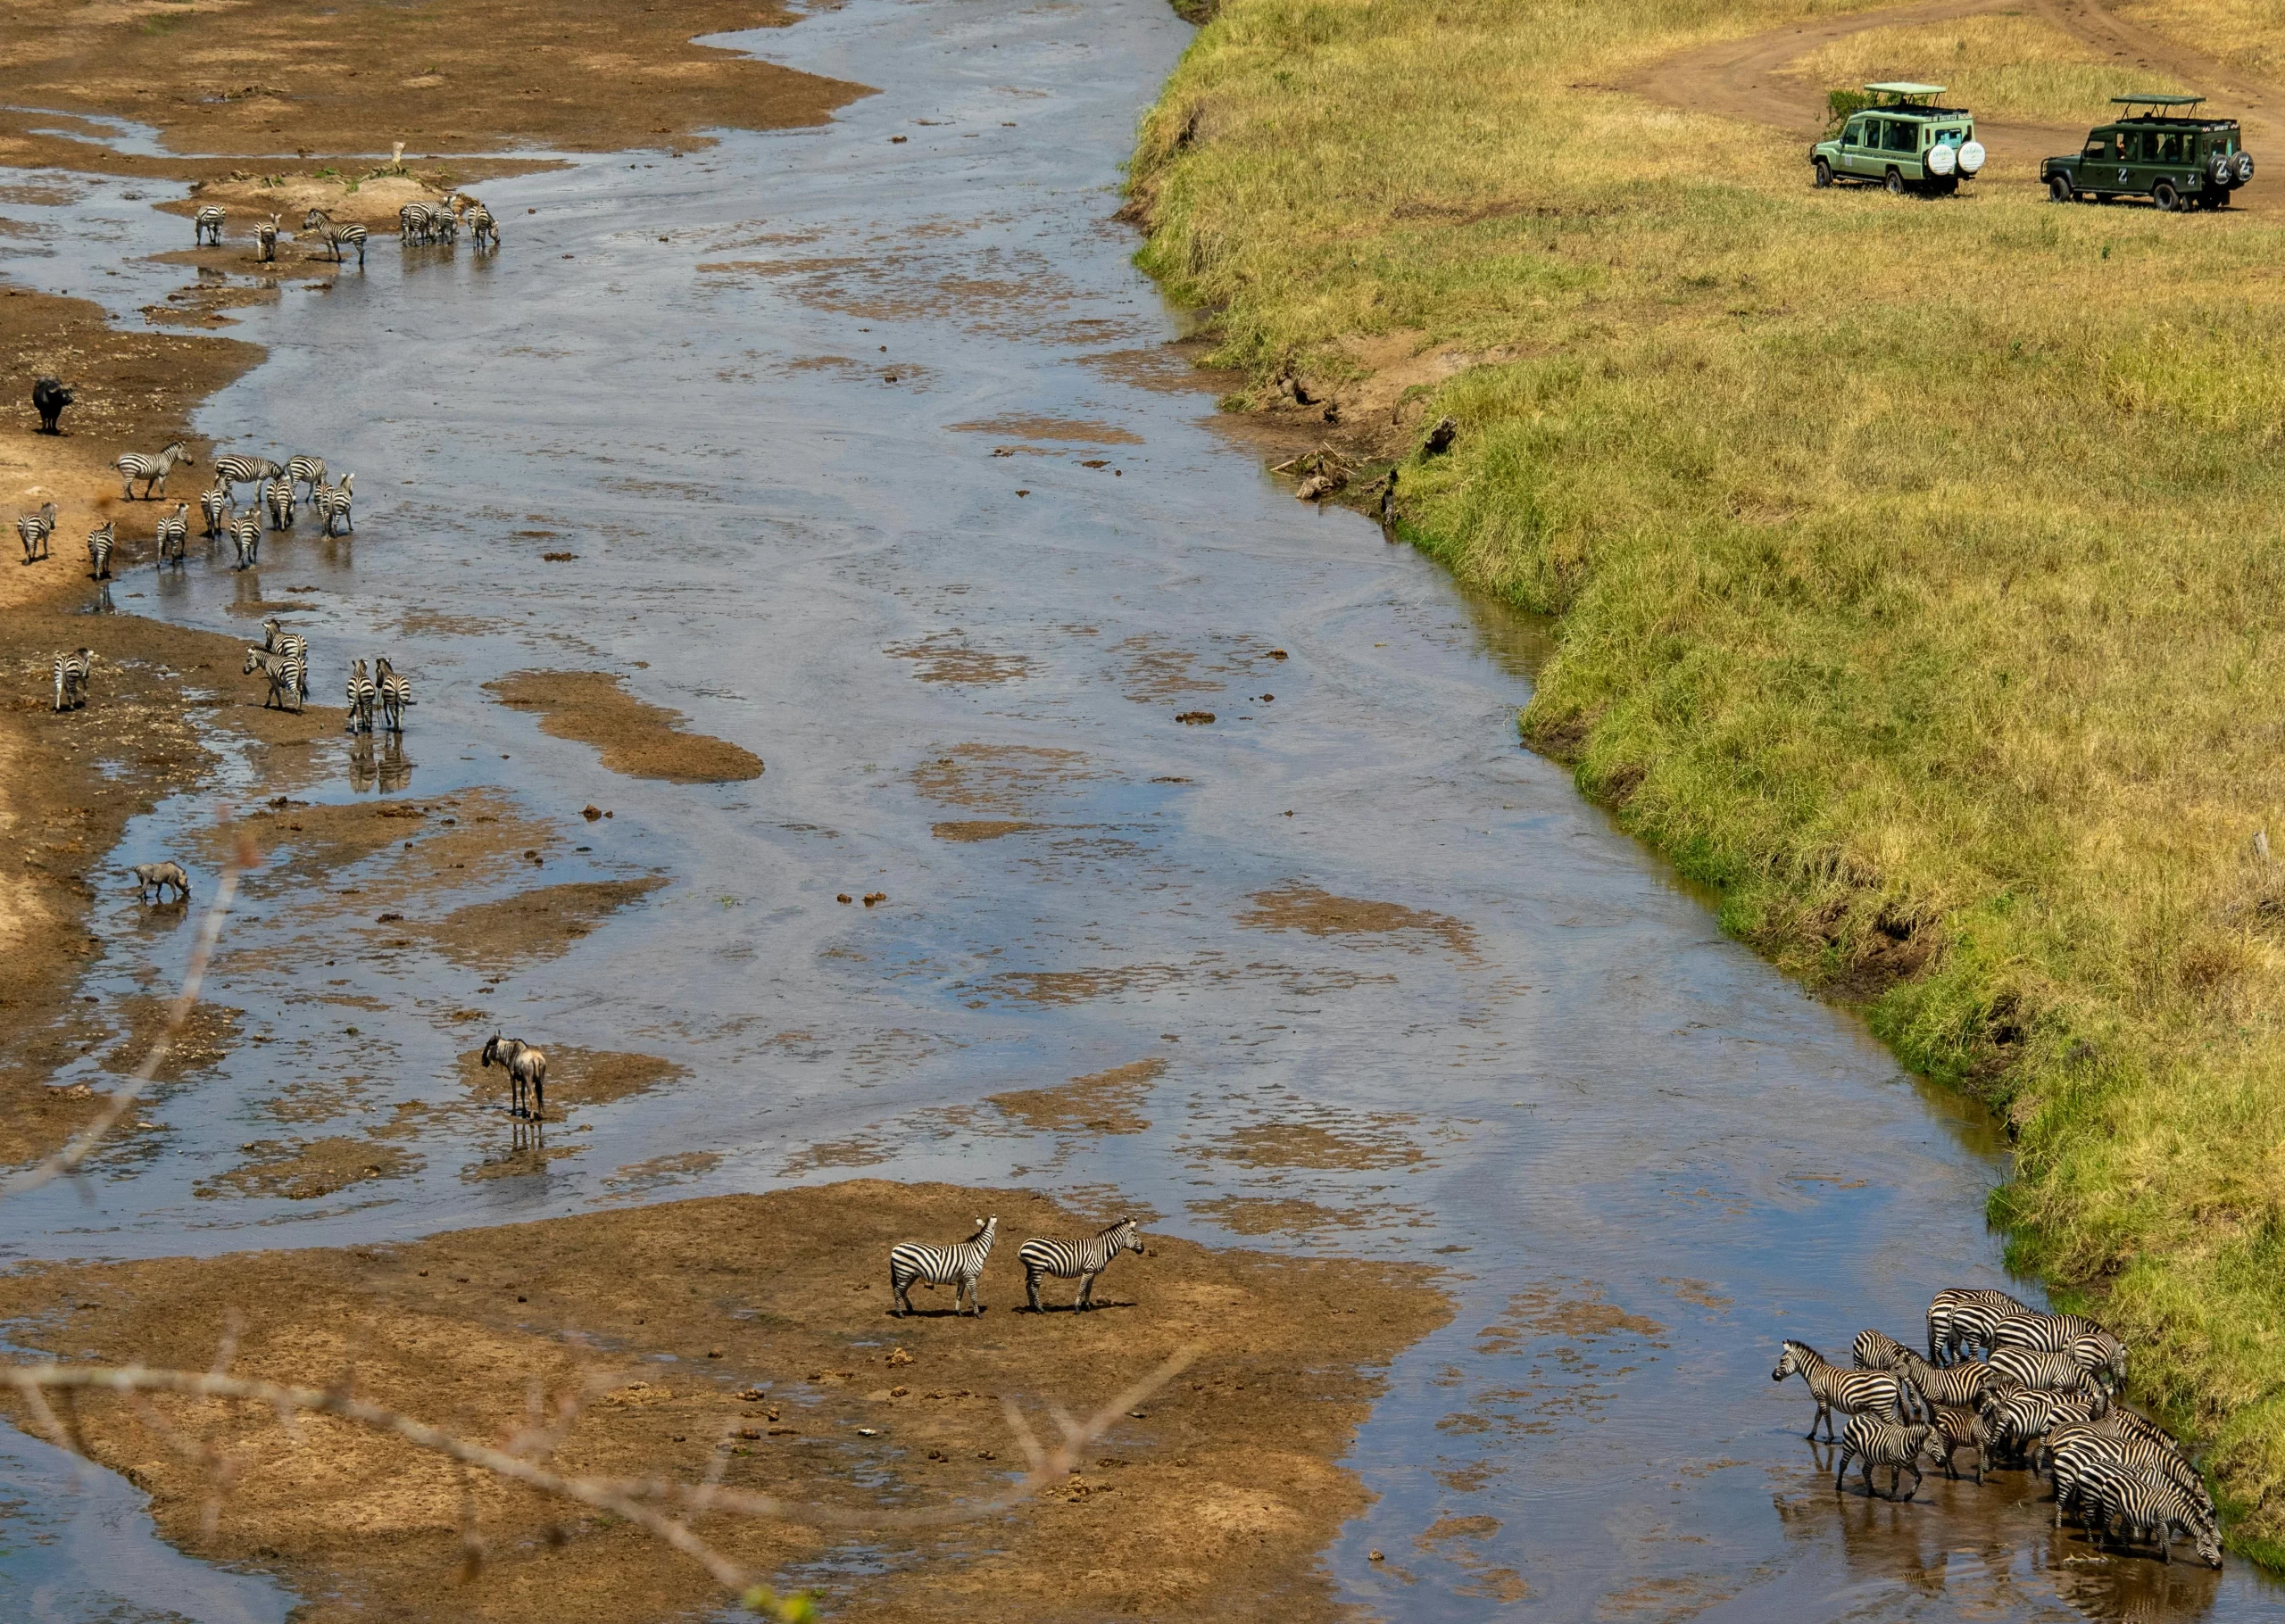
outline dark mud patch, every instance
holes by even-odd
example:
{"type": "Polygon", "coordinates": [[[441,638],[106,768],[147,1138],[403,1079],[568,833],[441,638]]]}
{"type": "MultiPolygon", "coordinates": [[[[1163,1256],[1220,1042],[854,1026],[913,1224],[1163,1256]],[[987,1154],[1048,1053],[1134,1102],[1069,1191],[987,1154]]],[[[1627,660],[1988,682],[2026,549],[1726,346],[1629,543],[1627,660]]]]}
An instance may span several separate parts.
{"type": "Polygon", "coordinates": [[[1050,827],[1034,822],[1008,819],[946,821],[931,824],[933,838],[953,842],[982,842],[1050,827]]]}
{"type": "MultiPolygon", "coordinates": [[[[1017,1454],[1000,1402],[1086,1409],[1182,1346],[1203,1345],[1196,1366],[1115,1429],[1084,1468],[1044,1502],[985,1523],[918,1534],[831,1536],[793,1523],[703,1522],[704,1536],[763,1572],[820,1577],[827,1616],[900,1624],[957,1616],[1226,1618],[1284,1624],[1335,1617],[1335,1594],[1317,1553],[1368,1498],[1341,1462],[1395,1355],[1449,1319],[1450,1304],[1420,1268],[1221,1251],[1154,1235],[1150,1257],[1123,1260],[1118,1312],[1039,1320],[1008,1311],[1022,1289],[1012,1242],[995,1254],[984,1282],[985,1318],[889,1320],[881,1258],[895,1240],[956,1239],[977,1212],[996,1213],[1007,1236],[1089,1233],[1093,1217],[1024,1192],[859,1182],[657,1205],[442,1235],[405,1246],[269,1252],[96,1267],[34,1266],[0,1279],[0,1316],[26,1347],[204,1370],[236,1316],[239,1373],[307,1384],[353,1379],[361,1397],[488,1439],[525,1424],[528,1378],[549,1396],[592,1393],[553,1459],[587,1475],[702,1477],[713,1462],[731,1487],[900,1509],[982,1496],[1003,1482],[1017,1454]]],[[[240,1464],[210,1528],[201,1526],[210,1479],[136,1408],[97,1398],[79,1406],[92,1453],[147,1487],[162,1533],[196,1556],[278,1571],[305,1596],[310,1624],[365,1620],[544,1624],[576,1595],[581,1618],[629,1623],[721,1608],[701,1570],[626,1526],[455,1469],[378,1435],[319,1421],[289,1434],[270,1413],[155,1399],[156,1416],[240,1464]],[[457,1584],[469,1526],[486,1542],[482,1569],[457,1584]]]]}
{"type": "Polygon", "coordinates": [[[1296,931],[1314,936],[1388,935],[1414,933],[1437,938],[1457,954],[1474,957],[1477,941],[1473,929],[1448,915],[1384,902],[1342,897],[1299,883],[1251,895],[1252,907],[1237,918],[1242,927],[1275,932],[1296,931]]]}
{"type": "Polygon", "coordinates": [[[1302,1198],[1232,1195],[1186,1203],[1186,1210],[1238,1235],[1277,1234],[1304,1236],[1329,1230],[1349,1230],[1380,1227],[1401,1219],[1416,1223],[1422,1222],[1418,1209],[1403,1204],[1368,1203],[1339,1209],[1302,1198]]]}
{"type": "MultiPolygon", "coordinates": [[[[176,1032],[167,1055],[153,1074],[155,1081],[171,1084],[220,1065],[237,1044],[242,1010],[203,1002],[193,1008],[176,1032]]],[[[140,1067],[163,1027],[173,999],[153,995],[132,998],[118,1007],[123,1028],[120,1041],[104,1056],[105,1069],[124,1077],[140,1067]]]]}
{"type": "Polygon", "coordinates": [[[1624,1335],[1649,1338],[1664,1336],[1667,1328],[1655,1320],[1628,1313],[1607,1302],[1596,1288],[1574,1284],[1533,1288],[1512,1295],[1500,1316],[1479,1333],[1475,1351],[1487,1355],[1516,1352],[1535,1339],[1549,1338],[1570,1340],[1624,1335]]]}
{"type": "Polygon", "coordinates": [[[419,1169],[421,1158],[400,1148],[362,1138],[331,1136],[311,1140],[256,1140],[239,1147],[248,1159],[224,1172],[197,1182],[193,1191],[199,1198],[262,1197],[308,1200],[329,1196],[357,1183],[402,1177],[419,1169]]]}
{"type": "MultiPolygon", "coordinates": [[[[549,1058],[545,1093],[551,1117],[572,1108],[611,1104],[686,1077],[686,1068],[661,1057],[637,1053],[598,1050],[550,1042],[538,1045],[549,1058]]],[[[480,1045],[460,1056],[458,1073],[469,1096],[483,1104],[506,1104],[511,1088],[504,1070],[482,1066],[480,1045]]]]}
{"type": "Polygon", "coordinates": [[[925,683],[957,685],[989,685],[1016,681],[1031,674],[1034,663],[1022,655],[994,653],[968,646],[959,640],[957,634],[948,634],[894,646],[884,650],[892,658],[916,662],[915,677],[925,683]]]}
{"type": "Polygon", "coordinates": [[[686,730],[680,712],[650,703],[626,692],[620,676],[610,673],[524,671],[486,684],[486,690],[509,707],[538,714],[544,733],[597,747],[605,768],[627,776],[681,783],[727,783],[754,779],[764,772],[763,759],[733,742],[686,730]]]}
{"type": "Polygon", "coordinates": [[[1142,436],[1111,424],[1096,420],[1035,416],[1008,415],[989,419],[962,422],[947,426],[952,431],[988,435],[1001,438],[1104,445],[1144,443],[1142,436]]]}
{"type": "Polygon", "coordinates": [[[464,965],[506,968],[517,964],[558,957],[598,927],[602,921],[667,883],[661,875],[625,880],[571,882],[536,889],[501,899],[462,907],[433,924],[409,924],[403,928],[425,937],[447,957],[464,965]]]}
{"type": "Polygon", "coordinates": [[[1426,1153],[1398,1130],[1412,1119],[1386,1114],[1375,1114],[1336,1129],[1309,1123],[1260,1123],[1235,1130],[1211,1141],[1205,1153],[1209,1157],[1248,1167],[1376,1171],[1416,1167],[1427,1162],[1426,1153]]]}
{"type": "Polygon", "coordinates": [[[920,795],[941,804],[1021,816],[1047,797],[1101,775],[1089,766],[1090,758],[1080,751],[1051,748],[963,743],[914,767],[910,778],[920,795]]]}
{"type": "Polygon", "coordinates": [[[664,1155],[619,1167],[602,1181],[604,1191],[611,1197],[644,1195],[703,1177],[719,1165],[724,1158],[717,1152],[690,1151],[664,1155]]]}
{"type": "Polygon", "coordinates": [[[1021,1127],[1034,1131],[1119,1135],[1142,1132],[1151,1125],[1139,1108],[1167,1067],[1165,1059],[1152,1057],[1076,1078],[1054,1089],[1006,1092],[987,1097],[987,1102],[1021,1127]]]}
{"type": "Polygon", "coordinates": [[[817,1143],[788,1157],[780,1169],[781,1176],[794,1177],[830,1167],[860,1167],[885,1164],[896,1153],[886,1135],[860,1134],[845,1139],[817,1143]]]}

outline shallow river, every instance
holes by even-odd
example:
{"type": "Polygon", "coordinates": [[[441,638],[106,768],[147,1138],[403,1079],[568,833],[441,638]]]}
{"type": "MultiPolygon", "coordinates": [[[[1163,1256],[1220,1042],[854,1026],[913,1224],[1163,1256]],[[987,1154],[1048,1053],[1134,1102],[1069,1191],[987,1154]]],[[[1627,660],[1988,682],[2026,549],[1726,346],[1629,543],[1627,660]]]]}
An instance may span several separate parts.
{"type": "MultiPolygon", "coordinates": [[[[1160,1],[856,0],[736,46],[881,89],[821,129],[730,137],[700,154],[605,159],[481,189],[507,229],[497,257],[375,244],[365,269],[236,314],[272,359],[203,411],[201,429],[243,449],[319,450],[359,477],[356,542],[271,541],[257,578],[199,558],[175,581],[137,570],[114,589],[118,607],[245,634],[247,601],[297,601],[328,701],[351,654],[392,650],[419,691],[405,758],[376,781],[338,742],[308,752],[305,799],[439,798],[495,783],[569,832],[535,879],[448,893],[430,911],[535,883],[658,874],[669,882],[551,960],[493,982],[416,947],[382,950],[363,906],[254,881],[215,996],[245,1012],[236,1053],[168,1094],[90,1182],[11,1205],[6,1255],[95,1256],[372,1240],[633,1201],[868,1174],[1042,1185],[1201,1239],[1419,1259],[1448,1269],[1458,1318],[1402,1358],[1352,1460],[1380,1500],[1328,1555],[1349,1596],[1408,1620],[1483,1618],[1524,1605],[1558,1619],[2251,1618],[2279,1598],[2252,1570],[2112,1561],[2049,1530],[2021,1474],[1929,1487],[1906,1505],[1836,1495],[1799,1432],[1811,1402],[1768,1376],[1782,1336],[1840,1354],[1870,1323],[1913,1340],[1933,1288],[2004,1280],[1981,1214],[2005,1152],[1980,1115],[1906,1079],[1863,1032],[1720,936],[1708,910],[1514,738],[1541,637],[1347,512],[1298,504],[1224,433],[1165,344],[1183,325],[1131,267],[1115,188],[1136,118],[1187,37],[1160,1]],[[768,760],[760,780],[695,789],[617,776],[482,687],[528,669],[602,669],[768,760]],[[494,1022],[558,1042],[665,1056],[686,1078],[581,1116],[520,1160],[496,1097],[474,1109],[456,1062],[494,1022]],[[407,1171],[312,1201],[231,1193],[244,1143],[388,1128],[407,1171]],[[983,1101],[1129,1066],[1131,1132],[1058,1134],[983,1101]]],[[[188,1587],[113,1479],[67,1513],[38,1449],[0,1471],[0,1597],[46,1595],[41,1618],[277,1618],[282,1599],[232,1575],[188,1587]]],[[[137,257],[179,246],[181,220],[79,178],[0,269],[133,310],[180,280],[137,257]]],[[[114,892],[98,908],[100,995],[173,974],[187,943],[114,892]]],[[[122,862],[187,848],[245,777],[137,822],[122,862]]]]}

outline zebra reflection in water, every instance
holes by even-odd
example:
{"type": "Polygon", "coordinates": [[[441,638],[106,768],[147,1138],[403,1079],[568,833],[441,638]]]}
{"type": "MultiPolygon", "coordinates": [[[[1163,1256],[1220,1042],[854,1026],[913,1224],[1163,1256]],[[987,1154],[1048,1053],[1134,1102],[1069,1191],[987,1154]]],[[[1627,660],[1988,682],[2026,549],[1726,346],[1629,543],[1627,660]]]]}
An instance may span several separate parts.
{"type": "Polygon", "coordinates": [[[349,759],[351,786],[354,793],[399,793],[409,787],[412,765],[405,754],[402,735],[384,734],[377,750],[373,736],[360,734],[353,745],[349,759]]]}

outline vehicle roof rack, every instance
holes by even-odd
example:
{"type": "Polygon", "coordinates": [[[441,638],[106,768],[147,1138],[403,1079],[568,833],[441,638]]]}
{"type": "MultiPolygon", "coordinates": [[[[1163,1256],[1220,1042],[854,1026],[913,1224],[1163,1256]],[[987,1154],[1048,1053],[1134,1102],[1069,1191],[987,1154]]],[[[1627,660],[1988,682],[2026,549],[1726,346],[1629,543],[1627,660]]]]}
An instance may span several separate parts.
{"type": "Polygon", "coordinates": [[[2206,98],[2201,95],[2117,95],[2110,98],[2112,104],[2130,106],[2147,105],[2160,107],[2174,107],[2195,106],[2201,104],[2206,98]]]}
{"type": "Polygon", "coordinates": [[[1865,84],[1863,87],[1869,94],[1912,99],[1929,97],[1943,94],[1947,86],[1906,81],[1888,81],[1865,84]]]}

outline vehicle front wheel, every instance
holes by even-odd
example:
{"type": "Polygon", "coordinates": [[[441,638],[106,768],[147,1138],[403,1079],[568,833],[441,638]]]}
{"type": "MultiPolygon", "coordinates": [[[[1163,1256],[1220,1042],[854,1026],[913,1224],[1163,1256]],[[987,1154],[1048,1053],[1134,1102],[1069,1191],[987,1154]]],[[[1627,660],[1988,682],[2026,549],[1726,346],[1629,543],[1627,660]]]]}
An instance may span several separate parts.
{"type": "Polygon", "coordinates": [[[1832,183],[1832,171],[1827,161],[1819,157],[1814,163],[1814,185],[1819,188],[1829,187],[1832,183]]]}
{"type": "Polygon", "coordinates": [[[2056,174],[2050,178],[2048,184],[2049,197],[2052,202],[2063,204],[2075,201],[2074,188],[2069,178],[2062,174],[2056,174]]]}
{"type": "Polygon", "coordinates": [[[2171,182],[2162,180],[2153,188],[2152,197],[2154,204],[2159,211],[2175,211],[2181,203],[2179,195],[2171,182]]]}
{"type": "Polygon", "coordinates": [[[1885,181],[1886,190],[1892,195],[1901,195],[1907,189],[1899,170],[1892,167],[1887,170],[1885,181]]]}

